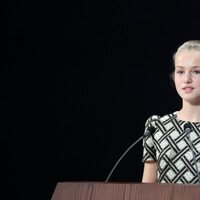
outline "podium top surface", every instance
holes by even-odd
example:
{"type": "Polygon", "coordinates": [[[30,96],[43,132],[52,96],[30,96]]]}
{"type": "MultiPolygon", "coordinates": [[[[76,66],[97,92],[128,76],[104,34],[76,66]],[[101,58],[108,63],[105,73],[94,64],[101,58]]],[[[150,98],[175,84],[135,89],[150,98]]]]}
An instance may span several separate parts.
{"type": "Polygon", "coordinates": [[[102,182],[59,182],[56,187],[53,195],[51,200],[117,200],[133,200],[153,200],[157,199],[162,200],[195,200],[200,199],[200,185],[195,184],[177,184],[143,183],[132,183],[110,182],[106,183],[102,182]]]}

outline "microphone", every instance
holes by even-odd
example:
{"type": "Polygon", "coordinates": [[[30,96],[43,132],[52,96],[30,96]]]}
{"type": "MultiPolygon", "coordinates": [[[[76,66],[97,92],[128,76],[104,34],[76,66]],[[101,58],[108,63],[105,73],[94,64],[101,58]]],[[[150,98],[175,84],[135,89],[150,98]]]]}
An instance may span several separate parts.
{"type": "Polygon", "coordinates": [[[149,136],[155,132],[155,127],[151,125],[151,126],[148,127],[145,131],[143,136],[141,137],[143,138],[149,136]]]}
{"type": "Polygon", "coordinates": [[[155,132],[155,126],[154,128],[151,124],[145,131],[143,135],[144,136],[142,136],[131,145],[123,154],[117,161],[116,163],[110,172],[105,181],[106,182],[108,182],[109,181],[111,176],[118,165],[119,163],[129,151],[131,149],[140,141],[145,137],[149,136],[155,132]]]}
{"type": "Polygon", "coordinates": [[[188,134],[192,131],[192,127],[190,122],[188,122],[184,124],[184,131],[188,134]]]}
{"type": "Polygon", "coordinates": [[[198,169],[196,158],[196,156],[193,148],[191,139],[190,134],[190,133],[192,130],[192,126],[190,122],[188,122],[184,124],[184,130],[187,134],[187,136],[189,143],[190,149],[192,153],[195,164],[196,171],[198,178],[198,183],[200,183],[200,175],[198,169]]]}

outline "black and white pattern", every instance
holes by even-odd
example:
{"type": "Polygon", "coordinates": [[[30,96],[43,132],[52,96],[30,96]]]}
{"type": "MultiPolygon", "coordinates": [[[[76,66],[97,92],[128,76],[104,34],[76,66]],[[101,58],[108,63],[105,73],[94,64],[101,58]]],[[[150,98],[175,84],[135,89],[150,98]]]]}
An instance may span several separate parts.
{"type": "Polygon", "coordinates": [[[190,142],[185,131],[183,127],[186,121],[177,120],[176,112],[161,117],[154,115],[148,119],[145,125],[147,128],[151,123],[156,129],[155,133],[152,136],[145,138],[143,143],[144,147],[143,162],[153,161],[157,161],[157,176],[158,182],[163,183],[198,183],[198,179],[197,170],[195,166],[195,159],[196,159],[199,173],[200,171],[200,123],[191,123],[192,127],[192,132],[190,133],[191,143],[190,142]],[[195,155],[195,158],[191,149],[192,147],[195,155]]]}

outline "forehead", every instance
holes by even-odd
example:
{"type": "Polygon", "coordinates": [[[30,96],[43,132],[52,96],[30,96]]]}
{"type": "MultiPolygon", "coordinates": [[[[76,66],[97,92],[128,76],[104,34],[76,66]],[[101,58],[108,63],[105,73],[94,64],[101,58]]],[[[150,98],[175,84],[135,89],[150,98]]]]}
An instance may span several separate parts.
{"type": "Polygon", "coordinates": [[[176,54],[175,61],[175,66],[190,67],[196,66],[200,66],[200,51],[196,50],[183,50],[181,51],[176,54]]]}

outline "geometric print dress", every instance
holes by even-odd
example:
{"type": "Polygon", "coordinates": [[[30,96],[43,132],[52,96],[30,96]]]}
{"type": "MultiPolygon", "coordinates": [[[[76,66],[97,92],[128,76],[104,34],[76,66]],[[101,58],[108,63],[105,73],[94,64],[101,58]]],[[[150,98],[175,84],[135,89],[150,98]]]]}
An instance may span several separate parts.
{"type": "Polygon", "coordinates": [[[183,126],[188,121],[184,121],[177,119],[176,111],[175,113],[168,114],[161,117],[156,115],[151,116],[147,121],[145,125],[146,128],[152,125],[155,127],[155,132],[151,135],[144,138],[143,143],[144,150],[143,153],[143,162],[157,162],[157,182],[162,183],[177,183],[192,184],[196,184],[200,183],[199,176],[198,175],[200,171],[200,122],[195,123],[191,121],[192,130],[189,134],[185,132],[183,126]]]}

